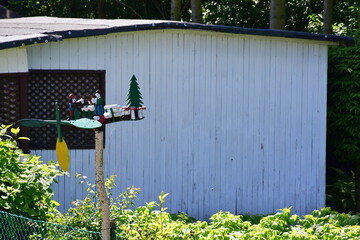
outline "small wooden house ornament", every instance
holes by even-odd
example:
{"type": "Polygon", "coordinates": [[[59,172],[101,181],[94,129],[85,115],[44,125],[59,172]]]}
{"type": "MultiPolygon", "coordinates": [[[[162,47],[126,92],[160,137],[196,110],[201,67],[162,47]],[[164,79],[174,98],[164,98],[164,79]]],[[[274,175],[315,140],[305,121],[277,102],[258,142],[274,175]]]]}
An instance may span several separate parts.
{"type": "Polygon", "coordinates": [[[98,89],[90,98],[90,95],[77,99],[74,93],[69,94],[68,98],[69,106],[69,120],[61,120],[59,108],[57,104],[55,106],[56,120],[28,119],[22,119],[17,122],[20,126],[31,127],[40,127],[48,125],[56,125],[58,134],[57,138],[56,151],[59,164],[64,171],[68,171],[70,160],[67,144],[66,143],[62,136],[62,125],[71,125],[78,128],[89,129],[94,129],[99,128],[104,124],[120,121],[133,120],[140,120],[144,118],[143,111],[147,108],[142,105],[142,99],[140,89],[138,85],[136,77],[133,75],[130,81],[130,85],[127,102],[128,102],[128,106],[122,106],[121,108],[119,104],[104,105],[104,101],[98,89]]]}
{"type": "Polygon", "coordinates": [[[126,106],[121,106],[117,104],[104,105],[104,101],[99,90],[98,90],[92,95],[87,95],[79,100],[78,101],[73,93],[69,95],[70,103],[69,102],[70,119],[88,118],[96,120],[103,124],[106,124],[119,121],[140,120],[144,118],[144,111],[146,108],[143,104],[142,99],[142,95],[136,78],[134,74],[130,80],[126,106]]]}

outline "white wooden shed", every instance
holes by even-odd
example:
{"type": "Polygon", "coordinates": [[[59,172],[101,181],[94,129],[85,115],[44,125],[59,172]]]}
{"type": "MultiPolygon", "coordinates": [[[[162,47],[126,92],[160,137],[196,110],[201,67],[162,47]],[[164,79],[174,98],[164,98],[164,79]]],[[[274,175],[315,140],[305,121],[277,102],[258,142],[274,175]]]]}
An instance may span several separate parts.
{"type": "MultiPolygon", "coordinates": [[[[125,103],[129,80],[134,73],[138,79],[144,102],[148,108],[144,121],[111,124],[106,127],[105,160],[105,175],[118,175],[116,193],[122,192],[129,186],[141,187],[138,205],[155,200],[161,191],[170,193],[166,203],[170,212],[183,211],[196,218],[204,219],[221,210],[237,213],[266,214],[291,205],[297,214],[306,214],[325,205],[325,155],[327,76],[327,55],[328,45],[354,45],[353,38],[283,31],[251,29],[195,24],[182,22],[147,20],[107,20],[69,19],[45,17],[32,17],[0,20],[0,76],[46,70],[101,70],[105,75],[106,103],[125,103]]],[[[70,176],[62,177],[54,188],[56,194],[55,199],[61,203],[60,209],[65,210],[71,206],[71,202],[84,196],[85,192],[75,178],[75,173],[86,175],[94,183],[94,149],[72,149],[71,156],[70,176]]],[[[54,150],[40,150],[31,151],[46,160],[56,159],[54,150]]]]}

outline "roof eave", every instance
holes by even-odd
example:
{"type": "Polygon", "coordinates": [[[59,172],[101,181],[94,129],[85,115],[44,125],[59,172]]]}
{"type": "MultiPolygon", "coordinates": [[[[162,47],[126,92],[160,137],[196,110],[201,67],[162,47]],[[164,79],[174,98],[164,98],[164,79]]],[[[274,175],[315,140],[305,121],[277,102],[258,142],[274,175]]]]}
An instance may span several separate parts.
{"type": "Polygon", "coordinates": [[[355,39],[351,37],[338,36],[332,35],[316,34],[300,32],[280,30],[260,29],[253,29],[237,27],[216,25],[201,24],[185,22],[166,21],[164,22],[155,22],[136,24],[131,24],[119,26],[100,26],[97,28],[86,28],[79,30],[73,30],[69,29],[63,30],[49,30],[30,35],[9,36],[0,43],[0,49],[4,49],[11,48],[39,43],[43,43],[57,41],[68,38],[74,38],[94,36],[104,35],[114,33],[128,32],[149,30],[162,29],[175,29],[198,30],[247,35],[269,37],[274,37],[298,39],[303,39],[321,41],[325,44],[330,45],[355,46],[356,44],[355,39]]]}
{"type": "Polygon", "coordinates": [[[331,35],[317,34],[302,32],[280,30],[260,29],[250,29],[246,28],[234,27],[215,25],[211,25],[191,23],[183,22],[165,22],[163,23],[158,23],[135,25],[124,26],[114,27],[102,29],[89,29],[69,31],[63,31],[48,33],[50,34],[54,34],[60,35],[64,38],[71,38],[92,36],[109,34],[110,33],[114,33],[138,31],[160,29],[185,29],[202,30],[220,32],[237,34],[241,34],[262,36],[275,37],[292,38],[312,40],[328,42],[333,42],[337,45],[346,46],[355,46],[356,44],[355,39],[352,37],[331,35]]]}
{"type": "Polygon", "coordinates": [[[29,45],[31,45],[39,43],[43,43],[60,41],[63,39],[62,36],[51,34],[42,34],[41,36],[31,37],[14,40],[5,41],[0,44],[0,50],[6,49],[19,47],[29,45]]]}

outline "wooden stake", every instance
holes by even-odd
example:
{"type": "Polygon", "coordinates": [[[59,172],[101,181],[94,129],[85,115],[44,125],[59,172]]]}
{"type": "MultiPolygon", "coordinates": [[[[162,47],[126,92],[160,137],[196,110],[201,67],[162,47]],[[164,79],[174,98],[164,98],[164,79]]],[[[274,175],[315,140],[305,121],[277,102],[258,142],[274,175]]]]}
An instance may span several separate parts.
{"type": "Polygon", "coordinates": [[[95,156],[96,186],[99,200],[101,208],[102,224],[102,240],[110,240],[110,213],[109,200],[108,196],[106,192],[104,177],[103,156],[103,147],[104,135],[102,130],[95,130],[95,156]]]}

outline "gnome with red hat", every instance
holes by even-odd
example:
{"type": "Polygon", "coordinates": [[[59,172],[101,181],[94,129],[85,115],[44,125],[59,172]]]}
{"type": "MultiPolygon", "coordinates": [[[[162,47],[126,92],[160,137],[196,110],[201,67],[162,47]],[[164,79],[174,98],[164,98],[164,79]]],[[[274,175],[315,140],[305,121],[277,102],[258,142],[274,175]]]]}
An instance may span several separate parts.
{"type": "Polygon", "coordinates": [[[75,104],[76,106],[76,96],[72,93],[68,96],[69,100],[69,107],[70,115],[70,119],[74,120],[75,119],[79,119],[80,117],[79,111],[76,107],[75,104]]]}

